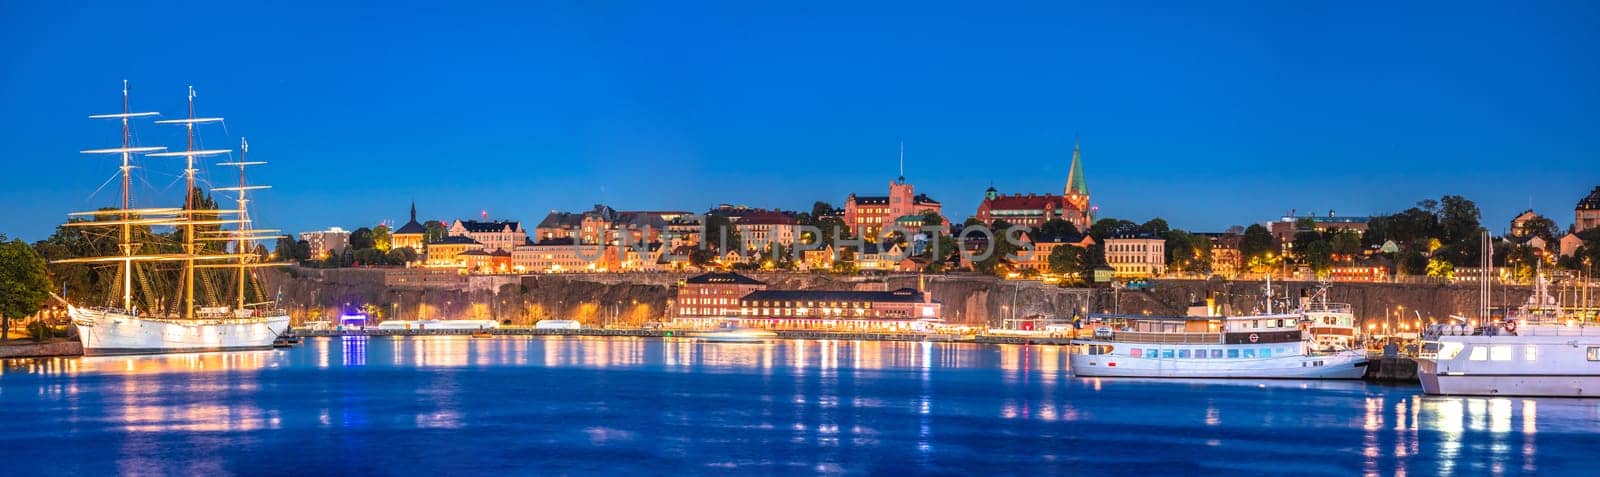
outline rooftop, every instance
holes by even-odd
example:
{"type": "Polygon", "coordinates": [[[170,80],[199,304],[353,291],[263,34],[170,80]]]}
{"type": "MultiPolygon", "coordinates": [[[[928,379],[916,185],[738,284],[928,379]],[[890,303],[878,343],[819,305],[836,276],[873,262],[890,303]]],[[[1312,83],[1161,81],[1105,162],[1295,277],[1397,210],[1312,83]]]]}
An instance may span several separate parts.
{"type": "Polygon", "coordinates": [[[887,302],[914,303],[923,301],[923,293],[911,288],[902,288],[891,291],[847,291],[825,290],[764,290],[752,292],[739,300],[746,302],[755,301],[832,301],[855,302],[887,302]]]}
{"type": "Polygon", "coordinates": [[[765,283],[745,276],[740,274],[729,272],[712,272],[699,275],[686,279],[685,282],[691,284],[731,284],[754,285],[764,285],[765,283]]]}

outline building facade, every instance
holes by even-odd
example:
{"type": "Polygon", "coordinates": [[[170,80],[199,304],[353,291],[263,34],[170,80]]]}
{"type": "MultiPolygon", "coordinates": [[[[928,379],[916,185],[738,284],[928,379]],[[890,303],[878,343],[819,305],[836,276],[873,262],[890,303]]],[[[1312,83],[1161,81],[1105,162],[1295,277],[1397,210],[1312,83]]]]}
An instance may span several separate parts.
{"type": "Polygon", "coordinates": [[[1597,186],[1592,192],[1578,202],[1575,209],[1573,228],[1573,232],[1582,232],[1593,228],[1600,227],[1600,186],[1597,186]]]}
{"type": "Polygon", "coordinates": [[[391,233],[391,248],[396,249],[409,247],[420,255],[424,248],[424,240],[426,229],[417,219],[416,208],[413,202],[410,209],[410,218],[408,222],[391,233]]]}
{"type": "Polygon", "coordinates": [[[483,245],[465,236],[447,236],[439,240],[426,244],[426,258],[424,265],[428,267],[443,268],[466,268],[465,262],[461,259],[460,255],[469,250],[483,251],[483,245]]]}
{"type": "Polygon", "coordinates": [[[1292,247],[1296,234],[1303,231],[1329,232],[1343,230],[1353,231],[1359,234],[1365,234],[1371,217],[1355,216],[1337,216],[1331,209],[1326,216],[1305,215],[1296,217],[1293,212],[1269,223],[1269,229],[1275,241],[1285,254],[1293,253],[1292,247]],[[1310,224],[1302,224],[1301,221],[1309,219],[1310,224]]]}
{"type": "Polygon", "coordinates": [[[465,237],[481,245],[484,251],[504,250],[508,251],[526,242],[527,237],[520,222],[512,221],[475,221],[458,219],[452,223],[447,232],[448,236],[459,237],[465,237]]]}
{"type": "Polygon", "coordinates": [[[902,217],[930,212],[942,215],[942,205],[925,194],[916,194],[913,185],[902,176],[889,183],[889,196],[859,196],[853,193],[846,197],[844,223],[867,238],[876,238],[883,229],[902,217]]]}
{"type": "Polygon", "coordinates": [[[325,231],[304,232],[300,233],[300,239],[308,242],[310,252],[313,259],[324,259],[329,256],[342,253],[348,244],[349,232],[337,227],[332,227],[325,231]]]}
{"type": "Polygon", "coordinates": [[[698,275],[679,282],[675,305],[675,316],[683,318],[721,318],[738,316],[740,312],[740,298],[757,291],[766,289],[767,284],[740,274],[728,272],[715,272],[698,275]]]}
{"type": "Polygon", "coordinates": [[[1129,237],[1112,237],[1105,240],[1105,252],[1107,263],[1115,270],[1113,277],[1129,279],[1154,277],[1164,274],[1166,270],[1166,256],[1164,240],[1160,238],[1143,236],[1131,236],[1129,237]]]}

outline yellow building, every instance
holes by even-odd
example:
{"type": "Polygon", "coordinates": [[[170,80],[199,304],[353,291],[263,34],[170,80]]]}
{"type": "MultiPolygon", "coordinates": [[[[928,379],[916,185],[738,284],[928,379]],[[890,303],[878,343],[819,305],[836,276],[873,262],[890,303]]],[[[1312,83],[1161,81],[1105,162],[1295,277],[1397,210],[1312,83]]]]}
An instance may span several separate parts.
{"type": "Polygon", "coordinates": [[[419,257],[424,249],[424,239],[426,231],[425,227],[417,221],[415,204],[413,203],[410,209],[410,221],[391,233],[391,249],[396,249],[409,247],[414,251],[418,252],[419,257]]]}
{"type": "Polygon", "coordinates": [[[468,250],[482,250],[482,245],[464,236],[447,236],[438,241],[426,244],[426,266],[430,267],[453,268],[462,268],[466,266],[460,255],[468,250]]]}

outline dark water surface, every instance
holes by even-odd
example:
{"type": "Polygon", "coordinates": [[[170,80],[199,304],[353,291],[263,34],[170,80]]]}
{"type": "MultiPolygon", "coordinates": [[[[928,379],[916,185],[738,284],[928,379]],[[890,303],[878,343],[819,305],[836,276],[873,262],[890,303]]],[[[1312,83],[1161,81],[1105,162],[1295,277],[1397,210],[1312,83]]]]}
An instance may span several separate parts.
{"type": "Polygon", "coordinates": [[[0,368],[0,475],[229,474],[363,475],[562,474],[1113,474],[1230,476],[1244,474],[1349,475],[1600,475],[1600,400],[1422,397],[1418,387],[1339,382],[1152,381],[1073,378],[1063,348],[797,340],[763,344],[710,344],[686,340],[438,337],[313,339],[291,350],[185,355],[8,361],[0,368]]]}

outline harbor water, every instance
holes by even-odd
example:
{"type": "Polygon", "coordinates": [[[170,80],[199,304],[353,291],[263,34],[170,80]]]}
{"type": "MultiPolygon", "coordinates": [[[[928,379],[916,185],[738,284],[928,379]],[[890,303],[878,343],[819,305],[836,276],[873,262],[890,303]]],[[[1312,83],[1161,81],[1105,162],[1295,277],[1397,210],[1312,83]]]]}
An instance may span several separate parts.
{"type": "Polygon", "coordinates": [[[807,474],[1386,475],[1594,475],[1593,451],[1600,448],[1600,400],[1421,396],[1419,388],[1358,382],[1124,380],[1073,378],[1064,346],[790,340],[751,344],[718,344],[679,338],[439,337],[315,337],[292,349],[235,353],[7,360],[0,368],[0,475],[320,475],[807,474]]]}

